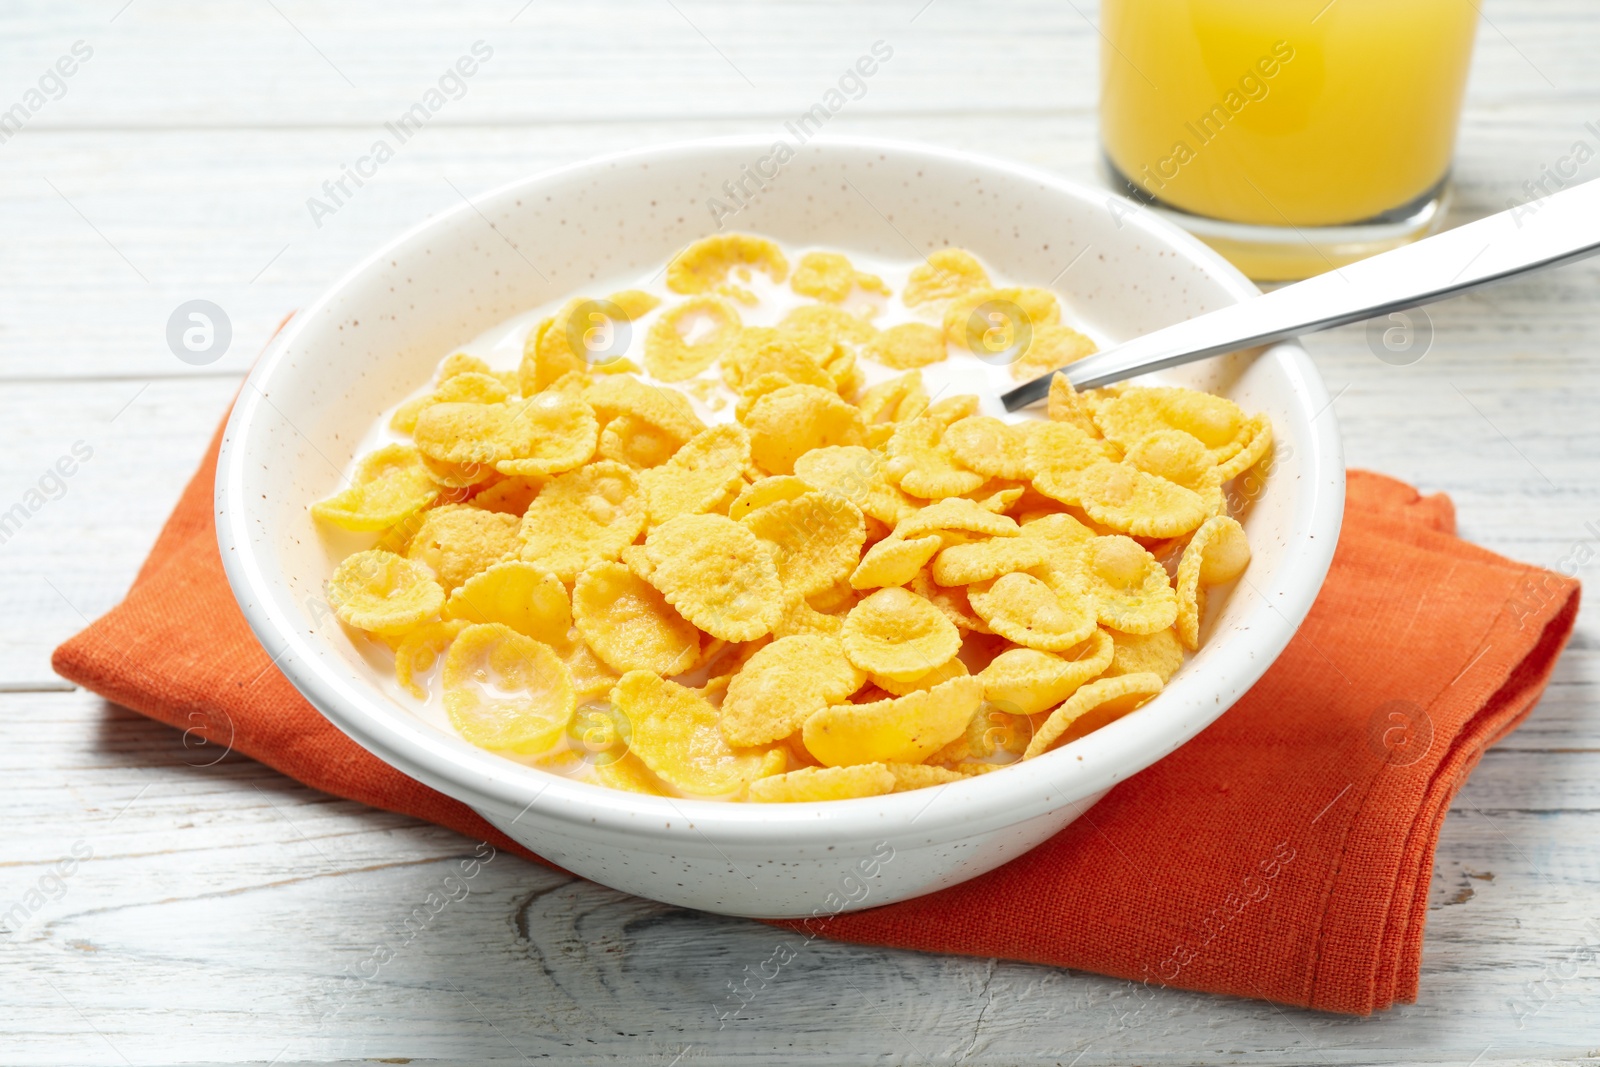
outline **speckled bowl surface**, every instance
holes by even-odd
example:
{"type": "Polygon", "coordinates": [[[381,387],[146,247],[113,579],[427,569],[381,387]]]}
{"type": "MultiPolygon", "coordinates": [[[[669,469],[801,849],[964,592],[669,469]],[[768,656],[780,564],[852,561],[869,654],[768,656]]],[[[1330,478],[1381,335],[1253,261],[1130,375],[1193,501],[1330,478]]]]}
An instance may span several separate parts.
{"type": "MultiPolygon", "coordinates": [[[[679,247],[717,228],[710,200],[729,206],[724,188],[770,153],[772,140],[762,137],[684,143],[600,158],[518,181],[429,220],[369,258],[294,319],[258,362],[226,428],[216,490],[219,539],[230,583],[252,628],[287,676],[326,717],[380,759],[468,805],[533,851],[596,882],[670,903],[737,915],[793,917],[875,906],[933,891],[988,871],[1058,832],[1118,782],[1157,761],[1212,722],[1266,671],[1303,619],[1325,576],[1339,531],[1344,491],[1342,451],[1328,396],[1308,356],[1295,343],[1170,371],[1164,380],[1219,392],[1272,417],[1278,442],[1272,475],[1243,516],[1255,554],[1244,579],[1206,620],[1206,644],[1153,702],[1088,736],[1033,761],[949,786],[874,798],[811,804],[761,805],[659,798],[609,790],[513,763],[438,729],[386,694],[377,670],[327,616],[321,590],[332,566],[306,505],[331,491],[366,427],[421,381],[452,348],[518,313],[581,289],[602,292],[649,275],[679,247]]],[[[799,147],[762,192],[721,224],[790,241],[903,260],[948,245],[970,248],[1012,279],[1064,292],[1071,316],[1112,338],[1129,337],[1256,294],[1250,282],[1199,242],[1104,192],[1006,161],[925,146],[871,140],[817,139],[799,147]]]]}

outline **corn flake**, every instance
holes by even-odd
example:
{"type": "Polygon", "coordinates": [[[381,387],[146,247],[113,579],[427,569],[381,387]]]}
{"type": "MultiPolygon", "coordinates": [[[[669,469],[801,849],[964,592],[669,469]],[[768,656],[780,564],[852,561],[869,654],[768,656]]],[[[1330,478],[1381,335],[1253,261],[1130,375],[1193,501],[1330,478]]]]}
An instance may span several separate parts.
{"type": "Polygon", "coordinates": [[[593,565],[579,575],[572,593],[573,620],[586,645],[609,667],[620,673],[641,669],[665,676],[682,673],[694,667],[700,657],[700,636],[698,630],[668,605],[660,592],[620,563],[604,562],[593,565]]]}
{"type": "Polygon", "coordinates": [[[770,504],[793,499],[813,490],[813,486],[796,475],[775,475],[761,478],[745,486],[730,504],[728,517],[736,521],[740,521],[755,511],[770,504]]]}
{"type": "Polygon", "coordinates": [[[978,675],[983,684],[985,700],[1021,716],[1038,714],[1062,702],[1082,685],[1105,671],[1114,661],[1114,639],[1096,628],[1088,639],[1058,654],[1025,647],[1007,650],[995,657],[978,675]]]}
{"type": "Polygon", "coordinates": [[[1069,590],[1058,590],[1033,575],[1018,572],[1002,575],[991,583],[974,586],[967,591],[972,608],[994,632],[1019,645],[1043,651],[1059,651],[1071,648],[1091,637],[1096,628],[1095,603],[1086,597],[1072,596],[1069,590]]]}
{"type": "Polygon", "coordinates": [[[979,709],[982,699],[982,684],[976,677],[956,677],[926,690],[870,704],[836,704],[813,713],[806,719],[801,733],[806,747],[820,762],[828,766],[845,766],[869,763],[919,763],[960,735],[979,709]]]}
{"type": "Polygon", "coordinates": [[[770,474],[794,474],[796,460],[805,453],[820,448],[859,444],[864,428],[859,411],[834,393],[816,386],[787,385],[759,398],[749,411],[745,423],[751,435],[752,456],[756,464],[770,474]]]}
{"type": "Polygon", "coordinates": [[[631,725],[632,739],[631,752],[656,776],[681,792],[697,796],[723,796],[736,793],[756,779],[783,771],[786,761],[781,750],[736,749],[728,745],[718,727],[719,711],[693,690],[638,669],[624,674],[612,691],[609,700],[631,725]]]}
{"type": "Polygon", "coordinates": [[[865,538],[865,525],[861,511],[851,502],[831,493],[813,491],[791,500],[785,500],[766,505],[745,517],[741,522],[768,546],[778,569],[779,580],[788,593],[802,597],[820,594],[847,579],[860,558],[865,538]]]}
{"type": "Polygon", "coordinates": [[[395,648],[395,673],[398,684],[416,699],[426,701],[429,697],[428,691],[418,682],[418,676],[431,670],[456,636],[469,624],[461,619],[438,622],[425,623],[406,633],[395,648]]]}
{"type": "Polygon", "coordinates": [[[1055,323],[1034,327],[1028,346],[1009,369],[1016,380],[1031,380],[1075,362],[1097,351],[1097,346],[1090,338],[1066,325],[1055,323]]]}
{"type": "Polygon", "coordinates": [[[845,767],[807,767],[754,781],[749,786],[749,799],[763,803],[807,802],[848,799],[882,795],[896,790],[899,779],[882,764],[865,764],[845,767]]]}
{"type": "Polygon", "coordinates": [[[788,262],[779,246],[766,238],[734,233],[708,236],[690,244],[669,263],[666,273],[667,286],[675,293],[697,294],[710,292],[727,283],[731,272],[742,280],[749,280],[751,270],[760,270],[776,282],[783,282],[788,274],[788,262]]]}
{"type": "Polygon", "coordinates": [[[901,681],[880,675],[868,675],[872,683],[892,696],[903,696],[913,692],[924,691],[953,678],[964,677],[970,673],[965,664],[957,657],[953,657],[949,661],[908,681],[901,681]]]}
{"type": "Polygon", "coordinates": [[[664,311],[650,327],[645,340],[645,367],[649,374],[663,382],[679,382],[699,374],[722,356],[740,333],[741,323],[738,311],[729,301],[717,296],[696,296],[664,311]]]}
{"type": "Polygon", "coordinates": [[[669,460],[686,442],[668,431],[635,415],[623,413],[610,420],[600,434],[597,453],[601,458],[619,462],[638,470],[645,470],[657,467],[669,460]]]}
{"type": "Polygon", "coordinates": [[[748,746],[772,743],[793,734],[814,711],[844,701],[861,687],[866,675],[849,661],[838,638],[817,633],[783,637],[759,649],[732,678],[723,701],[719,726],[729,745],[748,746]]]}
{"type": "Polygon", "coordinates": [[[577,705],[570,674],[550,647],[497,623],[465,627],[450,646],[443,668],[444,707],[454,727],[465,739],[480,747],[534,756],[550,750],[560,739],[577,705]]]}
{"type": "Polygon", "coordinates": [[[551,392],[536,395],[515,405],[501,432],[499,453],[494,468],[505,475],[528,477],[549,476],[582,466],[594,456],[599,429],[594,409],[583,400],[559,393],[551,392]]]}
{"type": "Polygon", "coordinates": [[[838,253],[814,251],[802,256],[790,280],[790,285],[794,292],[833,304],[843,303],[855,289],[887,295],[890,291],[880,277],[856,270],[845,255],[838,253]]]}
{"type": "Polygon", "coordinates": [[[737,423],[724,423],[703,431],[684,445],[665,463],[641,473],[639,478],[647,503],[650,523],[659,524],[681,514],[700,514],[710,512],[728,504],[744,483],[743,472],[750,462],[751,446],[749,433],[737,423]]]}
{"type": "Polygon", "coordinates": [[[519,532],[520,558],[543,568],[564,582],[574,581],[579,572],[596,562],[616,559],[644,528],[647,512],[634,471],[613,461],[601,461],[555,477],[535,498],[523,518],[519,532]]]}
{"type": "Polygon", "coordinates": [[[866,343],[862,350],[863,355],[885,367],[907,371],[944,361],[949,355],[945,336],[937,327],[924,323],[911,322],[893,326],[883,331],[866,343]]]}
{"type": "Polygon", "coordinates": [[[376,531],[385,529],[426,507],[439,496],[439,485],[433,481],[415,448],[393,443],[373,452],[359,462],[351,487],[324,501],[312,505],[311,512],[314,517],[346,530],[359,531],[376,531]]]}
{"type": "Polygon", "coordinates": [[[1185,647],[1193,651],[1199,648],[1199,627],[1205,604],[1204,587],[1234,580],[1246,569],[1250,559],[1250,550],[1242,526],[1230,517],[1217,517],[1209,520],[1198,529],[1185,549],[1178,565],[1175,586],[1177,632],[1185,647]]]}
{"type": "Polygon", "coordinates": [[[1028,458],[1028,439],[1030,435],[1026,424],[1011,425],[989,416],[969,416],[952,423],[944,434],[944,442],[957,462],[968,469],[992,478],[1022,481],[1032,477],[1033,469],[1028,458]]]}
{"type": "Polygon", "coordinates": [[[1045,547],[1036,539],[1015,537],[993,538],[950,546],[942,550],[934,560],[931,573],[935,582],[943,586],[965,586],[1036,567],[1046,562],[1045,547]]]}
{"type": "Polygon", "coordinates": [[[843,309],[821,304],[808,304],[794,308],[781,320],[779,328],[796,335],[808,335],[818,342],[832,345],[837,344],[860,345],[869,342],[879,331],[868,319],[843,309]]]}
{"type": "Polygon", "coordinates": [[[500,623],[518,632],[558,649],[564,646],[572,623],[571,608],[566,588],[559,579],[532,564],[518,560],[509,560],[494,565],[472,576],[451,593],[444,609],[445,618],[478,623],[500,623]]]}
{"type": "Polygon", "coordinates": [[[968,251],[953,248],[939,250],[927,255],[925,263],[919,264],[912,269],[902,295],[902,302],[909,307],[950,299],[972,290],[990,288],[990,279],[982,264],[968,251]]]}
{"type": "Polygon", "coordinates": [[[373,549],[353,554],[342,561],[328,582],[329,601],[339,619],[354,628],[385,635],[398,634],[436,615],[444,605],[444,592],[428,566],[382,550],[373,549]]]}
{"type": "Polygon", "coordinates": [[[879,453],[858,445],[821,447],[804,453],[795,461],[795,475],[814,488],[840,496],[856,505],[865,514],[891,526],[916,510],[918,504],[888,481],[884,472],[884,459],[879,453]]]}
{"type": "Polygon", "coordinates": [[[912,581],[917,574],[942,547],[942,539],[936,535],[904,539],[892,536],[879,541],[866,552],[849,577],[849,584],[856,589],[869,589],[893,586],[902,586],[912,581]]]}
{"type": "Polygon", "coordinates": [[[1170,627],[1150,634],[1129,634],[1116,631],[1100,631],[1108,634],[1113,645],[1111,664],[1104,669],[1104,676],[1109,677],[1140,673],[1154,673],[1166,683],[1182,665],[1184,655],[1182,642],[1174,628],[1170,627]]]}
{"type": "Polygon", "coordinates": [[[909,495],[930,500],[956,496],[979,488],[986,480],[985,476],[961,466],[943,440],[947,425],[930,409],[927,413],[899,424],[884,449],[889,459],[884,468],[886,478],[909,495]]]}
{"type": "Polygon", "coordinates": [[[643,422],[655,426],[680,441],[687,441],[707,427],[695,413],[687,397],[675,390],[651,385],[631,375],[618,374],[593,378],[584,384],[583,397],[592,407],[603,424],[621,415],[631,415],[643,422]]]}
{"type": "Polygon", "coordinates": [[[1100,623],[1108,628],[1128,633],[1151,633],[1170,627],[1178,616],[1178,599],[1160,562],[1134,540],[1124,535],[1096,537],[1083,547],[1078,575],[1084,583],[1085,592],[1095,606],[1100,623]]]}
{"type": "Polygon", "coordinates": [[[1038,729],[1023,755],[1023,759],[1031,759],[1045,752],[1059,740],[1070,741],[1114,720],[1146,702],[1161,690],[1163,683],[1157,674],[1142,673],[1125,675],[1088,683],[1079,689],[1059,707],[1055,709],[1038,729]]]}
{"type": "Polygon", "coordinates": [[[891,587],[878,590],[855,605],[847,616],[841,638],[850,661],[864,671],[902,681],[910,681],[947,662],[957,654],[961,638],[955,626],[929,601],[903,588],[891,587]]]}
{"type": "Polygon", "coordinates": [[[718,515],[682,515],[652,529],[645,542],[645,555],[652,566],[648,579],[681,615],[712,636],[735,642],[749,641],[769,633],[783,609],[784,600],[777,567],[764,543],[743,525],[718,515]]]}

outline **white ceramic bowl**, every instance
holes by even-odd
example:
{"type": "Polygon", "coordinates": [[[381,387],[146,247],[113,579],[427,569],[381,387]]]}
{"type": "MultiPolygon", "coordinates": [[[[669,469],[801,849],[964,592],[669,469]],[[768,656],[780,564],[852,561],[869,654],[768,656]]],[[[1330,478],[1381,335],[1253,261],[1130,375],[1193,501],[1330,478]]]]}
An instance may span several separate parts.
{"type": "MultiPolygon", "coordinates": [[[[675,250],[715,228],[707,202],[770,150],[768,137],[686,143],[605,157],[516,182],[433,218],[366,260],[295,319],[259,360],[226,428],[216,489],[219,539],[230,583],[253,630],[295,686],[347,735],[396,768],[469,805],[533,852],[604,885],[670,903],[737,915],[792,917],[874,906],[937,890],[990,870],[1055,834],[1120,781],[1162,758],[1217,718],[1269,667],[1309,609],[1328,568],[1343,514],[1342,450],[1326,391],[1305,351],[1293,344],[1183,368],[1165,379],[1230,395],[1249,410],[1269,413],[1279,442],[1273,475],[1244,518],[1255,557],[1243,581],[1208,622],[1209,640],[1155,701],[1096,732],[1032,762],[937,789],[829,803],[762,805],[654,798],[584,784],[505,760],[426,723],[386,694],[376,671],[326,617],[321,590],[332,565],[305,508],[335,488],[335,472],[379,413],[427,378],[450,349],[517,313],[582,289],[599,293],[648,276],[675,250]]],[[[947,245],[969,247],[1012,280],[1055,286],[1067,295],[1072,315],[1112,338],[1132,336],[1256,294],[1245,277],[1185,233],[1100,191],[1013,163],[932,147],[869,140],[819,139],[802,146],[765,191],[724,226],[901,260],[947,245]]]]}

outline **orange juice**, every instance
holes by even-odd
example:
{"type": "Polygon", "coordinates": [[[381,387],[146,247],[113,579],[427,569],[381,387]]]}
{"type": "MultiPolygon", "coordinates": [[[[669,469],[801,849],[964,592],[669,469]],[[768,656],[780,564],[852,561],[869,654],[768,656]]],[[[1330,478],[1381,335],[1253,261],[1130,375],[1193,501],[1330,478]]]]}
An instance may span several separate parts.
{"type": "Polygon", "coordinates": [[[1447,176],[1478,16],[1475,4],[1466,0],[1103,0],[1101,134],[1110,164],[1149,197],[1178,210],[1211,219],[1269,227],[1346,226],[1397,215],[1436,193],[1447,176]]]}

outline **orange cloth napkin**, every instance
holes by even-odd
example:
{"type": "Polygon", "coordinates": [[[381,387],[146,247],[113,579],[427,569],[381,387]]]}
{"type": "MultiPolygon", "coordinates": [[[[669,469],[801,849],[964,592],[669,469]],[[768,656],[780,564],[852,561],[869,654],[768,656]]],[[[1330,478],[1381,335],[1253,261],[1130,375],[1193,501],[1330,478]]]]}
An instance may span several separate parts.
{"type": "MultiPolygon", "coordinates": [[[[1438,831],[1450,802],[1485,749],[1516,726],[1536,702],[1574,625],[1579,585],[1564,577],[1503,559],[1455,537],[1452,503],[1379,475],[1351,471],[1343,535],[1323,591],[1300,631],[1268,673],[1239,703],[1188,745],[1125,782],[1058,836],[994,872],[930,896],[810,924],[809,932],[857,942],[1037,962],[1131,978],[1136,993],[1158,984],[1271,999],[1293,1005],[1360,1015],[1416,998],[1428,888],[1438,831]]],[[[422,818],[524,854],[467,807],[418,783],[360,749],[313,709],[277,670],[249,630],[225,582],[212,521],[215,440],[124,601],[55,652],[59,674],[147,716],[232,747],[322,791],[422,818]]]]}

